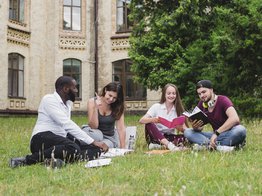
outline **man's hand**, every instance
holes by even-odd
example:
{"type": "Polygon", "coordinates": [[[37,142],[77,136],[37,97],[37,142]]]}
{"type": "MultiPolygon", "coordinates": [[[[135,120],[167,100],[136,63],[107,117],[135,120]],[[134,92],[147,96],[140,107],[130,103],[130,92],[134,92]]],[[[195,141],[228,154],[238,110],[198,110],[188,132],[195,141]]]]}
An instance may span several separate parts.
{"type": "Polygon", "coordinates": [[[200,132],[203,128],[203,126],[204,124],[202,120],[197,121],[199,120],[193,120],[195,121],[190,121],[193,129],[195,130],[199,130],[200,132]]]}
{"type": "Polygon", "coordinates": [[[210,146],[211,148],[215,148],[216,146],[217,135],[215,134],[213,134],[210,139],[210,146]]]}
{"type": "Polygon", "coordinates": [[[103,152],[107,152],[109,148],[104,142],[102,142],[94,141],[92,144],[100,148],[103,152]]]}

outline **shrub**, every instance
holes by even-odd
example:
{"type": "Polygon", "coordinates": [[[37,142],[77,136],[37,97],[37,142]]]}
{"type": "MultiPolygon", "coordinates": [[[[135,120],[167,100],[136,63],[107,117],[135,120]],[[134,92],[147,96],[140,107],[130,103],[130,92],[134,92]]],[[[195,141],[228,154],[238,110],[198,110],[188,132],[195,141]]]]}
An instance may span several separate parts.
{"type": "Polygon", "coordinates": [[[250,97],[244,96],[245,97],[240,97],[232,98],[232,100],[239,114],[240,115],[246,117],[256,117],[260,118],[262,113],[262,103],[261,99],[259,99],[254,97],[250,97]]]}

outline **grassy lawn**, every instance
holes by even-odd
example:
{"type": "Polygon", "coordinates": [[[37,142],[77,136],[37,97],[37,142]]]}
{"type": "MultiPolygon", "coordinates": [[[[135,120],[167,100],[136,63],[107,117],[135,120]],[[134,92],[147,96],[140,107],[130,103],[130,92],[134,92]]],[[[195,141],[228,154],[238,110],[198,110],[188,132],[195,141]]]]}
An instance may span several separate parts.
{"type": "MultiPolygon", "coordinates": [[[[147,149],[144,138],[144,127],[138,123],[139,116],[126,116],[126,125],[136,125],[138,129],[138,138],[135,152],[126,156],[113,158],[111,165],[104,167],[87,169],[84,162],[75,163],[58,170],[49,170],[40,164],[31,166],[12,169],[8,167],[8,161],[11,157],[22,156],[30,153],[29,145],[32,129],[36,120],[36,116],[23,118],[9,117],[0,117],[0,152],[1,160],[0,167],[1,171],[0,176],[0,195],[262,195],[262,120],[247,121],[243,120],[242,124],[247,127],[248,131],[247,144],[244,149],[230,153],[210,152],[205,151],[199,152],[193,152],[193,151],[170,153],[163,155],[148,155],[144,153],[147,149]]],[[[77,124],[81,125],[86,123],[86,117],[73,117],[77,124]]]]}

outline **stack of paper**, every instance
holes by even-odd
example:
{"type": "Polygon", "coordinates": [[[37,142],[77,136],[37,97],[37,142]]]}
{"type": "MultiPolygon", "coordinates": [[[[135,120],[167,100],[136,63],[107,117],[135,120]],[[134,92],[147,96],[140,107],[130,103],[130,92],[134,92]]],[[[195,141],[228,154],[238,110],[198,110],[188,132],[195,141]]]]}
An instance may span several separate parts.
{"type": "Polygon", "coordinates": [[[90,161],[89,160],[85,166],[86,168],[90,168],[99,167],[111,164],[112,159],[111,159],[112,157],[123,156],[128,153],[130,153],[134,151],[135,150],[129,149],[113,148],[109,148],[108,152],[104,153],[101,154],[99,158],[99,159],[94,160],[90,161]]]}

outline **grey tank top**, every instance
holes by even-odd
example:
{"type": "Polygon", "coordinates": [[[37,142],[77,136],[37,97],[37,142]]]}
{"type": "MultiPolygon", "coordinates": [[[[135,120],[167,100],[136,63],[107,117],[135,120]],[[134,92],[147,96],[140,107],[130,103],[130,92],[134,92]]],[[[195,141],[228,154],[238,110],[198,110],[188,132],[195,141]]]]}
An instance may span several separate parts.
{"type": "Polygon", "coordinates": [[[98,116],[99,124],[98,129],[102,131],[103,134],[108,136],[112,136],[114,135],[115,119],[112,115],[112,112],[110,115],[104,116],[99,113],[99,110],[98,112],[98,116]]]}

